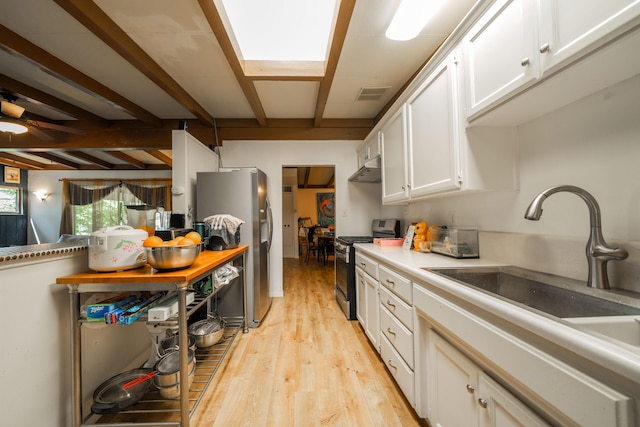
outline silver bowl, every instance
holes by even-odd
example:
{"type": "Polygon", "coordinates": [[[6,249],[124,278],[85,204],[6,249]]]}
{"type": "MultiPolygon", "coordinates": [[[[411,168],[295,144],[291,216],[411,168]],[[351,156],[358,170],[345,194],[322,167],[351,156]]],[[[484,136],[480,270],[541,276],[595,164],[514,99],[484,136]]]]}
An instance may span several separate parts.
{"type": "Polygon", "coordinates": [[[195,337],[196,341],[196,346],[199,348],[203,348],[210,347],[218,343],[222,338],[224,334],[225,320],[217,316],[195,322],[187,328],[189,335],[195,337]]]}
{"type": "Polygon", "coordinates": [[[191,266],[195,261],[200,252],[200,245],[188,245],[184,246],[166,246],[148,247],[146,248],[147,256],[147,262],[154,268],[160,270],[172,270],[184,268],[191,266]]]}

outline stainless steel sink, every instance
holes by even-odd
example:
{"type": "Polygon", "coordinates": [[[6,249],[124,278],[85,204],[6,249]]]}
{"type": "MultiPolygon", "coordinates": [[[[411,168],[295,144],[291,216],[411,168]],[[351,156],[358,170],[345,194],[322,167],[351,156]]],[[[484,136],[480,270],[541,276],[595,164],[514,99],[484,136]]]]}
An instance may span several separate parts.
{"type": "Polygon", "coordinates": [[[626,297],[618,294],[613,291],[588,288],[585,283],[574,280],[523,269],[516,267],[507,267],[475,268],[424,269],[449,278],[462,284],[494,294],[513,302],[517,302],[560,318],[594,317],[602,316],[640,315],[640,299],[636,305],[632,305],[622,302],[626,297]]]}

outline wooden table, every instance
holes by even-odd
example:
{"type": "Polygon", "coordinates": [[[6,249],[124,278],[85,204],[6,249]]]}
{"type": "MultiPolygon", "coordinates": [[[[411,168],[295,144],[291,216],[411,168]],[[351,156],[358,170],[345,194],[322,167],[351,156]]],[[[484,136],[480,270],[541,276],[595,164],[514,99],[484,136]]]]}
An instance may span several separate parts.
{"type": "Polygon", "coordinates": [[[326,266],[327,256],[327,247],[333,247],[334,245],[335,236],[329,235],[320,234],[316,236],[318,240],[318,260],[322,259],[323,262],[326,266]]]}
{"type": "MultiPolygon", "coordinates": [[[[215,268],[240,257],[244,268],[244,259],[248,246],[244,245],[237,248],[223,251],[203,251],[196,259],[193,265],[184,269],[172,271],[158,271],[147,264],[140,268],[123,271],[98,273],[91,271],[56,278],[57,284],[68,286],[69,290],[71,310],[71,350],[73,362],[72,375],[72,396],[73,427],[83,426],[81,379],[81,334],[80,293],[126,291],[176,291],[179,305],[178,318],[180,361],[180,384],[188,384],[188,345],[186,292],[189,286],[208,276],[215,268]]],[[[181,389],[180,402],[180,426],[189,427],[189,391],[186,387],[181,389]]],[[[242,328],[247,332],[246,309],[246,285],[242,272],[243,288],[242,314],[243,312],[242,328]]]]}

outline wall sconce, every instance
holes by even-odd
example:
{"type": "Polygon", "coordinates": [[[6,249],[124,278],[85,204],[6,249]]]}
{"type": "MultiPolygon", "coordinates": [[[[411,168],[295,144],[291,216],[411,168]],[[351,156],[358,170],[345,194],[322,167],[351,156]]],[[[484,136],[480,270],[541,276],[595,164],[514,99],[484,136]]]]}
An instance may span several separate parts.
{"type": "Polygon", "coordinates": [[[49,193],[45,190],[38,190],[32,193],[43,202],[52,194],[50,193],[49,193]]]}

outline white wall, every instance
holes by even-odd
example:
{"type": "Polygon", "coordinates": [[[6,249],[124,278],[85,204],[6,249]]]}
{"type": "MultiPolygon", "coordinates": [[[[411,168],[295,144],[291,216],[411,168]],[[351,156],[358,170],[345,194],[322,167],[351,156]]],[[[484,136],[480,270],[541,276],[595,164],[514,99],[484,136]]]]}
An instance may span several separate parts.
{"type": "MultiPolygon", "coordinates": [[[[29,213],[34,222],[39,237],[42,243],[56,242],[60,236],[60,223],[63,203],[61,178],[75,179],[100,178],[121,179],[138,179],[171,178],[171,171],[105,171],[101,170],[91,171],[39,171],[31,170],[28,174],[28,193],[29,213]],[[38,199],[32,192],[43,189],[52,194],[44,202],[38,199]]],[[[28,244],[35,244],[36,242],[33,232],[29,227],[28,234],[28,244]]]]}
{"type": "Polygon", "coordinates": [[[197,172],[214,172],[218,171],[219,156],[185,130],[173,130],[172,136],[172,213],[185,214],[185,227],[190,228],[194,219],[193,214],[195,208],[197,176],[197,172]]]}
{"type": "Polygon", "coordinates": [[[356,148],[362,141],[225,141],[220,151],[222,167],[243,167],[256,166],[268,175],[268,192],[274,215],[274,233],[270,261],[270,295],[275,296],[282,296],[282,191],[282,167],[289,165],[315,165],[334,166],[336,175],[336,235],[370,235],[371,220],[381,215],[380,193],[381,189],[380,184],[354,183],[348,181],[348,177],[357,170],[356,148]]]}
{"type": "Polygon", "coordinates": [[[608,243],[618,243],[632,252],[628,260],[608,263],[614,275],[621,269],[633,270],[629,275],[633,283],[616,284],[640,291],[638,267],[640,263],[640,255],[636,249],[640,242],[640,75],[628,80],[547,115],[518,127],[519,174],[520,186],[519,191],[503,191],[430,200],[405,207],[406,220],[424,219],[431,224],[450,224],[453,212],[456,224],[475,226],[481,230],[505,233],[524,233],[527,244],[535,245],[534,239],[525,236],[562,238],[549,247],[546,240],[532,250],[539,260],[535,267],[554,273],[586,280],[587,269],[583,251],[589,234],[589,217],[586,205],[579,197],[568,193],[557,193],[547,199],[543,204],[544,212],[539,222],[524,220],[524,212],[535,195],[550,186],[568,184],[579,186],[591,193],[599,203],[602,214],[602,231],[608,243]],[[570,258],[558,258],[555,248],[566,242],[573,242],[566,249],[570,258]]]}

